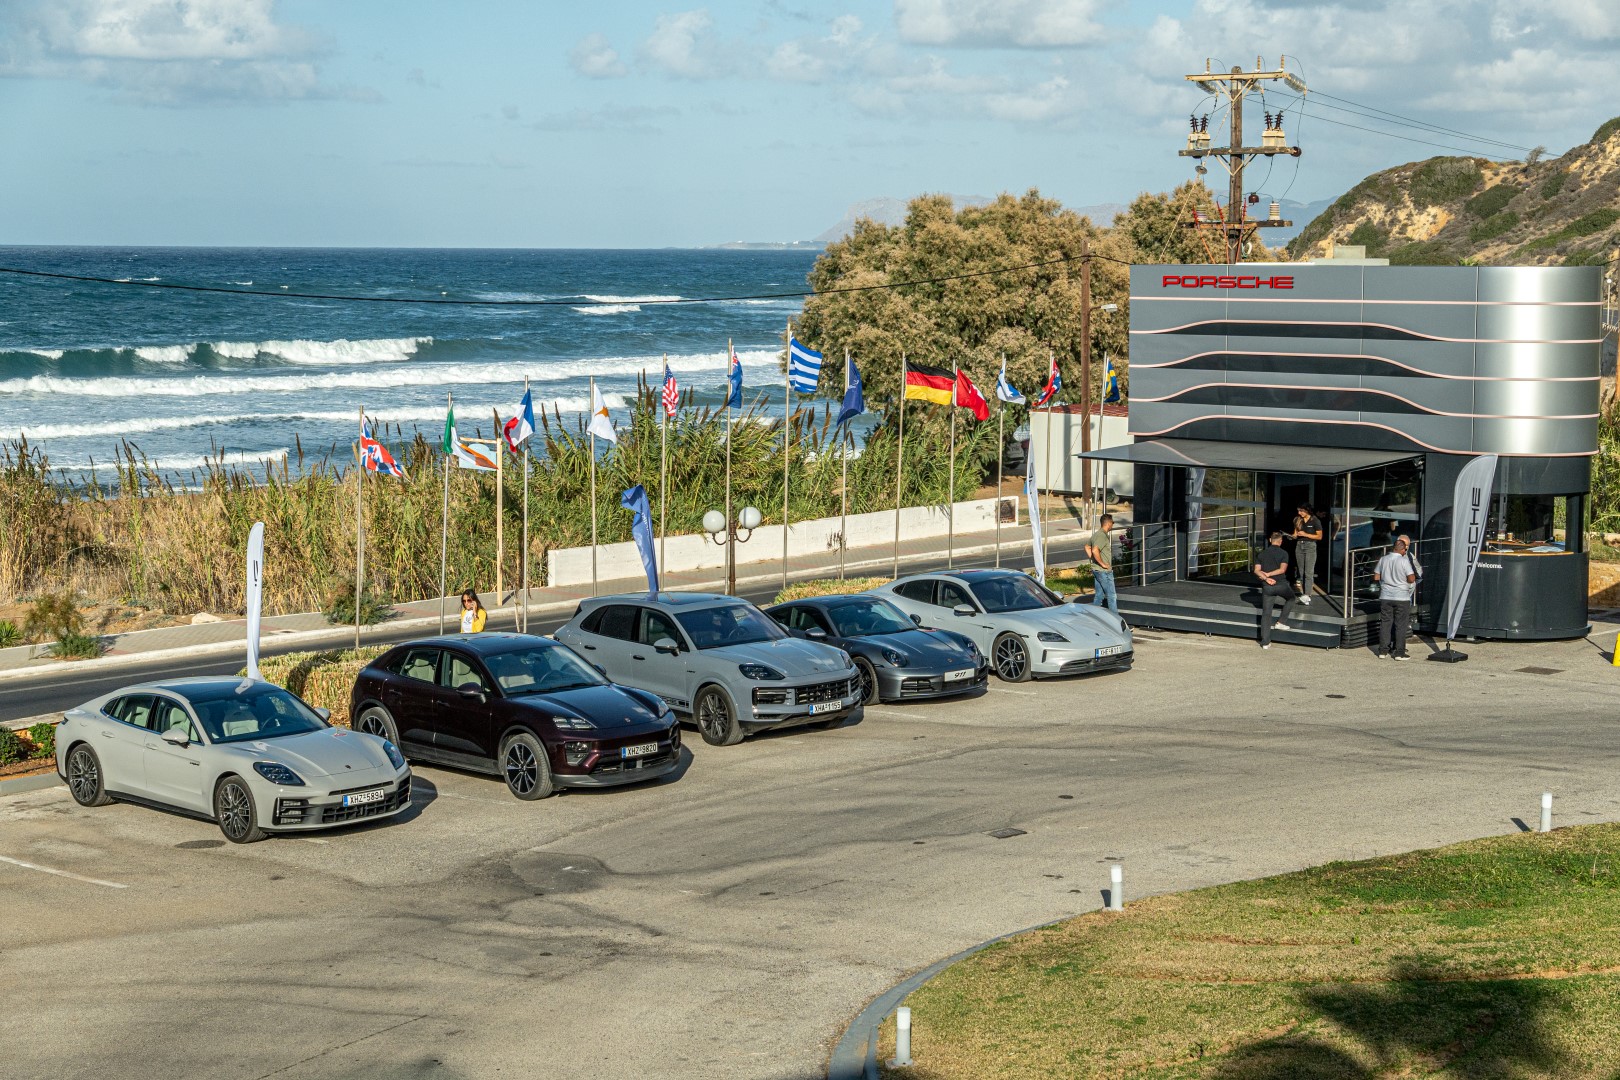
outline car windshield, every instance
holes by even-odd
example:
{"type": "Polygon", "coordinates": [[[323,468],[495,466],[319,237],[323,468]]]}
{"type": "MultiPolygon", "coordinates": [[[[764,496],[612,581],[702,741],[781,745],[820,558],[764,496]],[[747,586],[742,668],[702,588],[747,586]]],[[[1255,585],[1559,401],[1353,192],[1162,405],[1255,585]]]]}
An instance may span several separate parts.
{"type": "Polygon", "coordinates": [[[208,738],[215,743],[261,740],[310,733],[330,726],[316,713],[290,692],[273,684],[245,681],[236,687],[205,695],[186,693],[208,738]]]}
{"type": "Polygon", "coordinates": [[[970,585],[975,597],[987,613],[1001,613],[1059,606],[1058,601],[1032,579],[1021,574],[1011,574],[984,579],[970,585]]]}
{"type": "Polygon", "coordinates": [[[788,636],[775,621],[750,605],[732,604],[681,612],[675,616],[699,650],[735,645],[750,644],[779,639],[788,636]]]}
{"type": "Polygon", "coordinates": [[[560,646],[533,647],[484,657],[485,664],[503,691],[511,695],[548,693],[602,684],[606,681],[597,671],[566,647],[560,646]]]}
{"type": "Polygon", "coordinates": [[[841,637],[873,636],[898,633],[915,629],[915,624],[897,608],[886,600],[873,598],[845,602],[829,609],[829,614],[837,635],[841,637]]]}

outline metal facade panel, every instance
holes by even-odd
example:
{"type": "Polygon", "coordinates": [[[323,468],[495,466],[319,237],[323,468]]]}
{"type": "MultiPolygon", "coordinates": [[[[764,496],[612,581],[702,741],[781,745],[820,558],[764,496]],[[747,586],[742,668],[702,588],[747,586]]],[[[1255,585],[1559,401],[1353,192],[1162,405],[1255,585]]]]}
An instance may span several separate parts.
{"type": "Polygon", "coordinates": [[[1503,303],[1564,303],[1597,305],[1603,269],[1594,267],[1478,267],[1480,301],[1503,303]]]}

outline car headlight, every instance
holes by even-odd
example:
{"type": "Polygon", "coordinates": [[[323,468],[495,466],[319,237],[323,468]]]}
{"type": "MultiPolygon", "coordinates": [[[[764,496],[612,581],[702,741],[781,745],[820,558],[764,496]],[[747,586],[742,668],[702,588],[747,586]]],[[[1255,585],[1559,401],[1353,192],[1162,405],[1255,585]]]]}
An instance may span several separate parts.
{"type": "Polygon", "coordinates": [[[383,742],[383,747],[389,761],[396,770],[404,767],[406,763],[404,757],[394,744],[390,741],[385,739],[383,742]]]}
{"type": "Polygon", "coordinates": [[[304,781],[292,769],[278,762],[270,761],[255,761],[253,765],[254,770],[266,780],[279,786],[304,786],[304,781]]]}
{"type": "Polygon", "coordinates": [[[568,715],[556,715],[551,718],[558,729],[567,730],[593,730],[595,725],[585,718],[568,715]]]}
{"type": "Polygon", "coordinates": [[[1037,639],[1042,642],[1056,643],[1057,642],[1066,642],[1069,640],[1059,633],[1052,631],[1040,631],[1037,635],[1037,639]]]}
{"type": "Polygon", "coordinates": [[[901,653],[891,648],[884,648],[881,654],[884,660],[891,665],[897,667],[906,667],[909,663],[909,659],[901,653]]]}
{"type": "Polygon", "coordinates": [[[783,674],[763,664],[750,662],[739,664],[739,670],[743,677],[755,681],[778,681],[786,678],[783,674]]]}

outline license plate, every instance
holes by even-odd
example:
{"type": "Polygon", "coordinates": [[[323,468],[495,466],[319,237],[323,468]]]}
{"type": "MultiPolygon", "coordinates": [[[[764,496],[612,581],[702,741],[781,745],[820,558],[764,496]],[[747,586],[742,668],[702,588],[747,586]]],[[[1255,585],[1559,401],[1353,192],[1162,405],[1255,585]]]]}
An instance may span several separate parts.
{"type": "Polygon", "coordinates": [[[1122,654],[1127,650],[1127,646],[1123,645],[1116,645],[1095,650],[1095,657],[1100,658],[1122,654]]]}
{"type": "Polygon", "coordinates": [[[843,707],[841,702],[837,701],[831,701],[829,702],[817,703],[810,705],[810,715],[815,715],[839,711],[843,707]]]}
{"type": "Polygon", "coordinates": [[[975,671],[973,668],[949,671],[944,674],[944,680],[948,682],[965,680],[974,677],[975,671]]]}
{"type": "Polygon", "coordinates": [[[385,793],[382,788],[368,791],[353,793],[343,797],[342,805],[346,807],[367,804],[384,800],[385,793]]]}
{"type": "Polygon", "coordinates": [[[621,758],[631,758],[655,754],[658,749],[658,743],[648,743],[621,747],[621,758]]]}

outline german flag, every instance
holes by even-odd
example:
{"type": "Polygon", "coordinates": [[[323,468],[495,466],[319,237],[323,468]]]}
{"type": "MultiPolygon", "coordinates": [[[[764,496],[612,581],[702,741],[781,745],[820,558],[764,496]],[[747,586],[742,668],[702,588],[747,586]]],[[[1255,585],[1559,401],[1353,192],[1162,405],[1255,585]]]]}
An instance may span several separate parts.
{"type": "Polygon", "coordinates": [[[954,374],[950,371],[936,367],[914,364],[908,360],[905,364],[905,378],[904,398],[929,401],[948,406],[953,402],[956,382],[954,374]]]}

